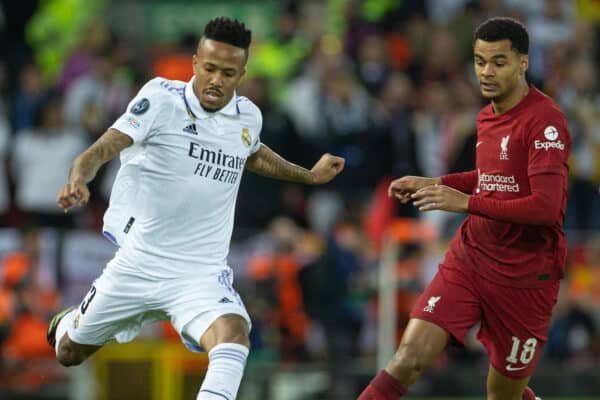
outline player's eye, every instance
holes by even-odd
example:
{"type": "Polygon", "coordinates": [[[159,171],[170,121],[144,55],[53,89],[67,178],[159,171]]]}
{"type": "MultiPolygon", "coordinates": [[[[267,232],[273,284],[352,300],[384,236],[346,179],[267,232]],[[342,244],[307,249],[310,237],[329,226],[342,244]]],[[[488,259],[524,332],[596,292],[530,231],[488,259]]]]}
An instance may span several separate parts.
{"type": "Polygon", "coordinates": [[[506,65],[506,63],[496,63],[495,65],[498,67],[502,67],[506,65]]]}

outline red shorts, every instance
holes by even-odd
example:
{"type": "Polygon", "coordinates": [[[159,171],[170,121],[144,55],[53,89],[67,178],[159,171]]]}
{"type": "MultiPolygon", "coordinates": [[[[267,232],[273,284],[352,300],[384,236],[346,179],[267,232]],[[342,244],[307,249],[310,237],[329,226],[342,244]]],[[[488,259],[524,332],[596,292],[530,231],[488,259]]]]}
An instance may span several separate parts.
{"type": "Polygon", "coordinates": [[[556,303],[560,282],[544,288],[514,288],[498,285],[486,279],[468,267],[452,267],[442,266],[432,281],[421,295],[411,313],[411,318],[421,319],[434,323],[447,331],[453,339],[463,345],[468,332],[477,322],[481,322],[477,337],[487,349],[491,365],[500,373],[511,378],[521,378],[531,376],[539,358],[542,348],[546,341],[553,307],[556,303]]]}

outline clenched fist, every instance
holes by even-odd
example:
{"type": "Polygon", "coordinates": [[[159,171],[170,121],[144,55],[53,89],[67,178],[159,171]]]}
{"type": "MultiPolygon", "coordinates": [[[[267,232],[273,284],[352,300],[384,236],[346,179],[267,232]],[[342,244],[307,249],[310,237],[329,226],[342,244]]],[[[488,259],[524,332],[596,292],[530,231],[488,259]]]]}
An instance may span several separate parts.
{"type": "Polygon", "coordinates": [[[310,183],[317,185],[326,183],[330,181],[343,170],[345,162],[345,158],[338,157],[327,153],[322,156],[312,168],[311,171],[314,180],[310,183]]]}
{"type": "Polygon", "coordinates": [[[67,183],[59,192],[57,198],[57,203],[60,208],[67,212],[70,207],[75,206],[83,206],[87,204],[89,200],[90,194],[88,187],[85,183],[77,182],[72,183],[67,183]]]}

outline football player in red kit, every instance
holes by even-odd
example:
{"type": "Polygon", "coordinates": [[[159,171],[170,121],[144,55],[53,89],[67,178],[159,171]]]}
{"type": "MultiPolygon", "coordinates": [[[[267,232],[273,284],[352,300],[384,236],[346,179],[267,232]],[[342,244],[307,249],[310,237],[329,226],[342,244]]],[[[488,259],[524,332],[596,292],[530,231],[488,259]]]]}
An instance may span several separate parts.
{"type": "Polygon", "coordinates": [[[404,203],[411,201],[422,211],[439,210],[469,214],[455,236],[437,274],[421,296],[411,313],[411,317],[396,354],[360,395],[359,400],[398,400],[449,343],[463,344],[468,330],[480,321],[477,337],[488,351],[490,362],[487,383],[487,400],[536,400],[534,392],[527,386],[546,340],[553,307],[556,301],[565,261],[565,239],[563,229],[567,198],[568,159],[570,148],[570,136],[564,116],[553,101],[526,81],[525,75],[528,65],[528,33],[522,24],[510,18],[493,18],[481,23],[474,35],[474,66],[482,94],[490,103],[480,111],[477,121],[476,170],[434,178],[405,176],[390,183],[389,194],[404,203]]]}

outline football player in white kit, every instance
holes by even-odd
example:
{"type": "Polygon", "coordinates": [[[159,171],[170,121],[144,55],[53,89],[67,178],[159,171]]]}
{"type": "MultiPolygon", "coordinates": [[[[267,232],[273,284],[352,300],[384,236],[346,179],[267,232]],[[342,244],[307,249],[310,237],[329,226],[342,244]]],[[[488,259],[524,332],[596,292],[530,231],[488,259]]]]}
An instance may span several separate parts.
{"type": "Polygon", "coordinates": [[[235,400],[249,351],[250,319],[242,301],[232,286],[232,273],[226,262],[233,226],[235,203],[242,173],[246,170],[268,177],[314,185],[327,183],[343,170],[344,159],[325,153],[310,170],[286,161],[260,142],[262,119],[260,110],[249,100],[235,95],[235,89],[244,74],[252,34],[244,24],[222,16],[207,23],[192,61],[194,76],[188,83],[157,78],[150,80],[130,103],[126,112],[92,145],[74,161],[66,184],[58,194],[58,205],[66,211],[73,205],[85,205],[90,197],[87,185],[94,177],[99,167],[120,153],[122,165],[114,184],[103,233],[120,247],[78,307],[65,310],[54,317],[48,327],[48,342],[55,348],[58,361],[65,366],[78,365],[108,341],[126,342],[132,340],[143,324],[168,319],[191,350],[207,350],[209,357],[208,370],[196,399],[235,400]]]}

